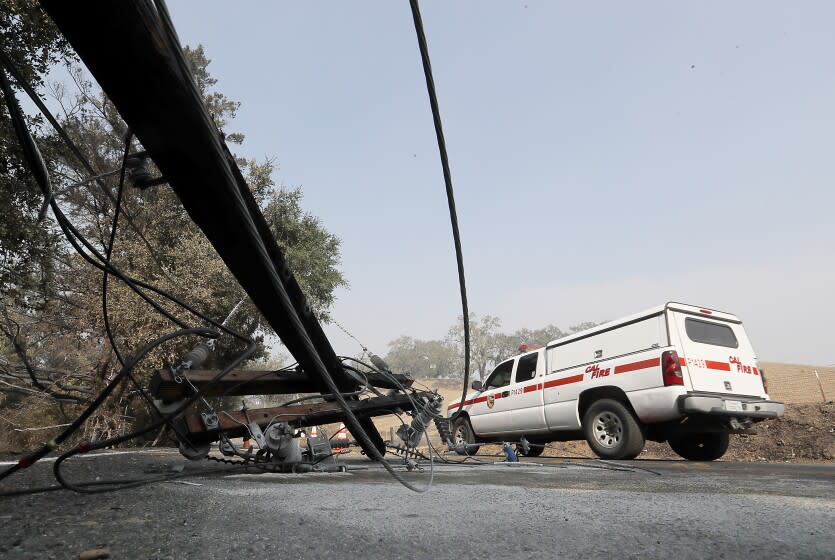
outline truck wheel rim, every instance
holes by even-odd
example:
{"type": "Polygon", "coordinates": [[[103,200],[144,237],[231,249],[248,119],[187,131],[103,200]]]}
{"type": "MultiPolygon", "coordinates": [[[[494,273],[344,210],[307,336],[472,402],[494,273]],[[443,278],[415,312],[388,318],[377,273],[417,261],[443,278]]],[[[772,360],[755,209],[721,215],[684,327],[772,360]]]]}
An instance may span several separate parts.
{"type": "Polygon", "coordinates": [[[601,446],[609,449],[617,447],[620,443],[623,437],[623,424],[618,416],[610,412],[601,412],[593,419],[593,431],[595,439],[601,446]]]}
{"type": "Polygon", "coordinates": [[[455,430],[454,437],[455,443],[459,445],[468,443],[467,442],[464,436],[464,429],[461,425],[455,430]]]}

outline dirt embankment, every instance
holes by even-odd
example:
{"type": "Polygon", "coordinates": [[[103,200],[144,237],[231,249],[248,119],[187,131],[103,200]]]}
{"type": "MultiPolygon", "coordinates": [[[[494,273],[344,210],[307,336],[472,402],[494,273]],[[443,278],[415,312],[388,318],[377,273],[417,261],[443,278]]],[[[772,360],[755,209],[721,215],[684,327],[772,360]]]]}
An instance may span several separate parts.
{"type": "MultiPolygon", "coordinates": [[[[732,435],[729,449],[722,460],[752,462],[761,461],[802,463],[825,462],[835,462],[835,402],[818,404],[786,405],[786,412],[783,418],[763,421],[755,425],[757,435],[732,435]]],[[[648,458],[678,459],[679,457],[665,444],[648,442],[641,457],[648,458]]],[[[588,449],[584,442],[582,446],[588,449]]],[[[579,446],[580,442],[574,442],[579,446]]]]}
{"type": "Polygon", "coordinates": [[[730,449],[725,458],[742,461],[755,461],[759,460],[797,462],[835,462],[835,402],[831,401],[827,403],[786,405],[786,413],[783,418],[767,421],[757,424],[758,435],[740,435],[732,437],[730,449]]]}

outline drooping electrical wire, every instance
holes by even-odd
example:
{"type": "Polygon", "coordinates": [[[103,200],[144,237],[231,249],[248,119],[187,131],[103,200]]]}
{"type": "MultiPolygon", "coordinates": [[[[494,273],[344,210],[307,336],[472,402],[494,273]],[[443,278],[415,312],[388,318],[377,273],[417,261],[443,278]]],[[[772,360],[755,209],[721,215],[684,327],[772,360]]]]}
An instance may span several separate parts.
{"type": "MultiPolygon", "coordinates": [[[[106,247],[105,256],[106,261],[110,262],[115,241],[122,198],[123,194],[127,160],[133,136],[132,130],[127,132],[126,137],[119,182],[109,240],[106,247]]],[[[108,305],[108,284],[109,272],[106,268],[103,272],[102,287],[102,313],[105,329],[108,339],[118,361],[122,366],[125,363],[121,353],[118,348],[110,324],[108,305]]]]}
{"type": "MultiPolygon", "coordinates": [[[[50,204],[57,223],[75,250],[89,263],[103,271],[107,270],[109,274],[117,277],[159,312],[181,328],[186,328],[185,324],[159,306],[142,291],[148,290],[168,300],[218,329],[245,342],[250,340],[242,335],[200,312],[193,307],[169,293],[145,282],[128,276],[112,265],[108,257],[103,256],[71,223],[52,199],[50,204]]],[[[49,176],[45,164],[36,162],[31,163],[33,174],[43,190],[48,193],[49,176]]],[[[18,77],[18,85],[37,97],[39,110],[51,121],[58,121],[33,91],[31,86],[18,77]]],[[[21,116],[16,122],[23,126],[21,132],[32,139],[21,116]]],[[[9,102],[17,103],[14,94],[9,89],[9,102]]],[[[67,142],[73,144],[65,132],[60,136],[67,142]]],[[[124,177],[125,167],[124,162],[119,172],[124,177]]],[[[13,75],[19,76],[19,72],[13,66],[13,75]]],[[[108,192],[114,204],[117,199],[108,192]]],[[[12,62],[3,60],[5,65],[12,62]]],[[[119,184],[123,185],[125,181],[121,180],[119,184]]]]}
{"type": "Polygon", "coordinates": [[[143,347],[130,362],[126,364],[88,406],[71,424],[57,436],[44,444],[39,448],[25,455],[15,464],[0,474],[0,481],[20,469],[27,468],[55,449],[77,430],[101,405],[112,392],[124,381],[135,366],[152,350],[161,344],[174,338],[187,335],[199,335],[213,338],[217,336],[217,332],[203,328],[185,329],[160,337],[143,347]]]}
{"type": "MultiPolygon", "coordinates": [[[[112,274],[123,281],[154,308],[184,330],[160,337],[147,345],[133,361],[126,365],[121,358],[123,367],[110,383],[72,424],[58,436],[22,458],[16,465],[0,473],[0,480],[22,468],[26,468],[56,448],[79,428],[101,405],[114,389],[126,379],[131,379],[147,402],[151,402],[150,397],[132,376],[133,368],[149,350],[170,339],[187,334],[199,334],[216,338],[220,333],[203,328],[190,329],[180,320],[163,309],[160,305],[145,294],[139,285],[168,299],[222,330],[247,342],[247,349],[226,369],[221,372],[212,382],[218,381],[236,365],[253,353],[256,346],[252,340],[201,314],[171,294],[142,282],[135,282],[110,263],[110,253],[112,249],[124,181],[124,159],[119,194],[111,237],[106,256],[101,255],[96,249],[72,224],[63,213],[52,196],[51,183],[48,170],[27,127],[15,95],[6,78],[4,71],[0,67],[0,83],[19,140],[24,150],[24,155],[31,170],[44,195],[46,203],[52,208],[57,223],[74,249],[87,261],[103,271],[105,275],[104,286],[106,290],[106,276],[112,274]]],[[[108,441],[110,445],[136,437],[164,424],[170,425],[170,419],[197,399],[200,394],[199,390],[195,395],[185,400],[181,408],[142,429],[108,441]]],[[[129,138],[126,142],[126,156],[130,146],[129,138]]],[[[106,299],[103,308],[106,315],[106,299]]],[[[108,330],[108,336],[112,339],[112,333],[108,330]]]]}
{"type": "MultiPolygon", "coordinates": [[[[455,248],[463,317],[464,343],[465,358],[464,362],[464,380],[461,400],[462,404],[466,399],[469,376],[471,353],[469,315],[462,249],[450,169],[431,64],[421,15],[418,0],[410,0],[410,4],[422,62],[442,166],[455,248]]],[[[462,412],[460,407],[453,415],[453,419],[462,412]]]]}
{"type": "MultiPolygon", "coordinates": [[[[95,442],[82,442],[60,456],[53,465],[53,469],[56,480],[66,488],[83,493],[95,493],[101,491],[108,491],[112,489],[93,489],[77,487],[66,481],[60,470],[63,463],[69,458],[78,454],[114,446],[150,432],[169,422],[173,418],[187,409],[193,403],[204,396],[205,387],[197,391],[169,413],[163,414],[161,418],[145,426],[130,433],[95,442]]],[[[211,333],[211,338],[216,338],[219,333],[206,329],[187,329],[161,337],[141,350],[122,370],[129,374],[140,360],[156,346],[167,340],[187,334],[211,333]]],[[[251,356],[257,347],[254,341],[251,341],[247,348],[213,378],[207,386],[219,381],[242,362],[251,356]]],[[[140,484],[130,484],[119,488],[133,487],[140,484]]]]}
{"type": "MultiPolygon", "coordinates": [[[[102,270],[106,270],[123,281],[141,297],[158,311],[180,327],[185,328],[185,324],[162,308],[138,287],[140,285],[186,308],[184,304],[172,295],[143,283],[134,281],[112,265],[72,224],[60,209],[53,197],[49,196],[51,189],[51,183],[46,165],[40,157],[35,143],[27,127],[16,98],[9,85],[4,73],[0,70],[4,94],[19,140],[24,148],[24,153],[33,175],[50,205],[59,227],[75,250],[88,262],[102,270]]],[[[48,110],[44,107],[50,117],[54,118],[48,110]]],[[[200,317],[212,322],[209,318],[200,317]]]]}

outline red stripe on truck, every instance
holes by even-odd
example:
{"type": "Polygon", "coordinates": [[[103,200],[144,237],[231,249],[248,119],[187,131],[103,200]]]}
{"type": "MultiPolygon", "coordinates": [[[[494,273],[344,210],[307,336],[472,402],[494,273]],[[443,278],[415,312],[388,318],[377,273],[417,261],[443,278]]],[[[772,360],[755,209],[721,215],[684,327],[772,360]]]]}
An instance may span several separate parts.
{"type": "Polygon", "coordinates": [[[723,371],[730,371],[730,364],[726,362],[721,362],[706,360],[705,363],[705,368],[723,371]]]}
{"type": "Polygon", "coordinates": [[[578,375],[570,376],[552,380],[544,382],[544,387],[545,389],[553,387],[558,386],[579,382],[583,380],[584,376],[582,373],[578,375]]]}
{"type": "Polygon", "coordinates": [[[660,358],[649,359],[615,366],[614,371],[615,374],[624,373],[656,367],[660,366],[660,358]]]}
{"type": "MultiPolygon", "coordinates": [[[[468,406],[472,404],[477,404],[483,402],[487,400],[487,396],[481,396],[474,399],[464,400],[464,406],[468,406]]],[[[454,403],[448,406],[448,410],[450,410],[461,407],[461,403],[454,403]]],[[[495,396],[498,398],[500,395],[495,396]]]]}
{"type": "MultiPolygon", "coordinates": [[[[448,410],[452,410],[461,407],[461,403],[460,402],[458,403],[454,403],[448,406],[448,410]]],[[[464,403],[465,406],[471,404],[472,402],[473,401],[469,400],[464,403]]]]}

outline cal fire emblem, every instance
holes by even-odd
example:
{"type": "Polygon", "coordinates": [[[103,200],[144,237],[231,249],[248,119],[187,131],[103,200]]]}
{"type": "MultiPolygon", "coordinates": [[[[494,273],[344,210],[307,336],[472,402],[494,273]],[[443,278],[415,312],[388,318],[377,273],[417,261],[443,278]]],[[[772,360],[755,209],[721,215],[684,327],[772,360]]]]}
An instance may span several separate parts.
{"type": "Polygon", "coordinates": [[[494,407],[495,403],[495,396],[493,395],[488,395],[486,399],[486,403],[488,407],[488,408],[492,409],[494,407]]]}

